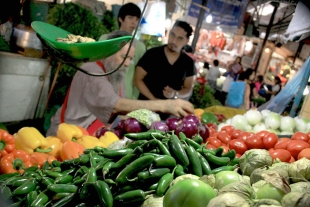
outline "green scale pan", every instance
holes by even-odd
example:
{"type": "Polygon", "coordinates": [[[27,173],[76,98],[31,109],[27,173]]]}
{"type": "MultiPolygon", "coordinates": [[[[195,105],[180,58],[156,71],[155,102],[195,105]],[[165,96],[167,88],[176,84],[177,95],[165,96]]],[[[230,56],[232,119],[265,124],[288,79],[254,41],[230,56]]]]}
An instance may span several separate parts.
{"type": "Polygon", "coordinates": [[[113,39],[93,42],[83,43],[73,43],[57,42],[56,39],[59,38],[66,38],[68,34],[72,34],[67,31],[53,25],[43,22],[38,21],[34,21],[31,25],[37,34],[42,43],[47,49],[49,53],[64,62],[76,63],[81,62],[90,62],[102,59],[112,55],[118,51],[127,43],[131,40],[132,36],[126,36],[113,39]]]}

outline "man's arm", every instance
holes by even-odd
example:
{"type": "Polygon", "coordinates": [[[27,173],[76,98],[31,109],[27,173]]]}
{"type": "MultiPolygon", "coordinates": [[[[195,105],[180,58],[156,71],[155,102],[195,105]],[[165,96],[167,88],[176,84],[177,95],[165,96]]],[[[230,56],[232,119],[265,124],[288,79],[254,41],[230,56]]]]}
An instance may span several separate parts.
{"type": "Polygon", "coordinates": [[[190,102],[179,99],[171,100],[147,100],[143,101],[141,100],[134,100],[122,98],[120,98],[116,103],[114,109],[113,108],[113,113],[122,113],[122,114],[126,113],[143,108],[153,111],[157,112],[166,113],[179,117],[181,116],[185,116],[189,113],[193,113],[194,112],[194,108],[192,104],[190,102]]]}
{"type": "Polygon", "coordinates": [[[194,85],[195,81],[195,77],[197,76],[193,75],[195,76],[190,76],[185,78],[184,83],[182,89],[178,91],[178,98],[186,98],[190,96],[192,92],[194,85]]]}
{"type": "Polygon", "coordinates": [[[134,84],[140,92],[142,94],[150,100],[154,100],[156,99],[152,93],[150,91],[146,85],[143,80],[147,73],[142,67],[138,66],[137,66],[135,71],[134,78],[134,84]]]}

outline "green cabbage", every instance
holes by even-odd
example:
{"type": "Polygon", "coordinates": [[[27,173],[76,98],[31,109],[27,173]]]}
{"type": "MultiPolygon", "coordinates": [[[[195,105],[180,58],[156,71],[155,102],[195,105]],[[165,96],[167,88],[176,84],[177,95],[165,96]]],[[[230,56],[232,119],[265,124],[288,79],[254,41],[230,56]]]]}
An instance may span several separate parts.
{"type": "Polygon", "coordinates": [[[284,196],[281,201],[282,205],[282,206],[287,207],[306,207],[310,206],[310,194],[307,193],[291,192],[285,195],[284,196]]]}
{"type": "Polygon", "coordinates": [[[305,158],[299,159],[299,160],[292,163],[291,162],[288,168],[289,175],[293,183],[294,182],[305,181],[310,180],[310,160],[304,157],[305,158]]]}
{"type": "Polygon", "coordinates": [[[247,151],[241,156],[239,164],[240,165],[240,169],[244,176],[245,175],[250,176],[252,172],[256,169],[264,166],[268,166],[272,165],[272,158],[267,150],[261,149],[252,149],[247,151]]]}
{"type": "Polygon", "coordinates": [[[308,193],[310,194],[310,182],[296,182],[298,183],[294,183],[290,185],[291,191],[292,192],[308,193]]]}

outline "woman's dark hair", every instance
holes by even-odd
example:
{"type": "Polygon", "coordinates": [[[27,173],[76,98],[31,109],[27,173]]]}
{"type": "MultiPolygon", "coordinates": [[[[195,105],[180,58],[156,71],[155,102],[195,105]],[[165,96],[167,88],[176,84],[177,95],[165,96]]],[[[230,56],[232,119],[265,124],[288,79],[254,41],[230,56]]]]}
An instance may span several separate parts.
{"type": "Polygon", "coordinates": [[[141,10],[140,9],[136,4],[132,3],[126,3],[128,4],[124,4],[120,9],[118,15],[118,23],[120,28],[121,24],[119,20],[120,17],[123,21],[127,15],[134,16],[138,18],[140,18],[141,14],[141,10]]]}
{"type": "Polygon", "coordinates": [[[186,31],[187,35],[186,35],[188,39],[192,34],[193,30],[191,26],[187,23],[188,22],[178,20],[174,23],[173,27],[177,27],[176,26],[180,27],[186,31]]]}
{"type": "Polygon", "coordinates": [[[204,62],[204,64],[203,68],[209,69],[209,63],[208,62],[204,62]]]}
{"type": "Polygon", "coordinates": [[[248,68],[248,69],[245,70],[247,71],[242,72],[239,76],[238,80],[244,80],[249,79],[249,77],[253,74],[251,73],[255,72],[252,68],[248,68]]]}
{"type": "Polygon", "coordinates": [[[281,83],[281,79],[277,76],[276,75],[275,79],[277,82],[277,84],[281,83]]]}
{"type": "Polygon", "coordinates": [[[257,78],[260,83],[262,83],[264,79],[265,78],[261,75],[258,75],[257,78]]]}

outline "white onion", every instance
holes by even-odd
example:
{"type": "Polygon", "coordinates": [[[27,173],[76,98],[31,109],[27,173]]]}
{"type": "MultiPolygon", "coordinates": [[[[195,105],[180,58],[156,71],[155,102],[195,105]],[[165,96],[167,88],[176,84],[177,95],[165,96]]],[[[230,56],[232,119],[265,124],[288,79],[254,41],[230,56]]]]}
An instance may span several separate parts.
{"type": "Polygon", "coordinates": [[[231,124],[235,129],[239,129],[245,131],[246,131],[246,129],[248,125],[246,118],[242,115],[236,115],[232,118],[231,123],[231,124]]]}
{"type": "Polygon", "coordinates": [[[253,126],[261,122],[262,120],[262,114],[257,110],[251,109],[247,111],[244,115],[244,116],[246,119],[249,125],[253,126]]]}
{"type": "Polygon", "coordinates": [[[230,126],[230,124],[224,123],[220,123],[218,126],[217,130],[218,132],[222,130],[221,129],[225,126],[230,126]]]}
{"type": "Polygon", "coordinates": [[[270,129],[278,129],[280,127],[281,121],[281,116],[278,114],[273,112],[269,112],[271,113],[267,116],[269,117],[266,117],[264,122],[267,128],[270,129]]]}
{"type": "Polygon", "coordinates": [[[270,110],[264,109],[266,110],[262,110],[261,112],[263,120],[267,117],[268,117],[271,112],[270,110]]]}
{"type": "Polygon", "coordinates": [[[256,124],[253,128],[253,130],[255,133],[259,133],[258,132],[266,130],[267,128],[264,123],[260,123],[256,124]]]}
{"type": "Polygon", "coordinates": [[[307,125],[309,122],[309,120],[303,118],[298,116],[299,117],[295,117],[294,119],[296,124],[296,131],[302,132],[306,133],[307,131],[307,125]]]}
{"type": "Polygon", "coordinates": [[[292,117],[286,116],[285,117],[281,117],[280,126],[280,130],[283,131],[293,131],[295,129],[296,123],[295,125],[295,121],[292,117]]]}

